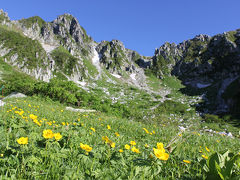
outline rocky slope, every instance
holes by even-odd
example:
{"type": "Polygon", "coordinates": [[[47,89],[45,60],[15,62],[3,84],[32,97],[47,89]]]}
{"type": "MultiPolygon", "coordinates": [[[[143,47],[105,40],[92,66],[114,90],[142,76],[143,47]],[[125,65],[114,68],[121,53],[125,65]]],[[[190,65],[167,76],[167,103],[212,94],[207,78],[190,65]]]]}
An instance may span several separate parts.
{"type": "MultiPolygon", "coordinates": [[[[69,14],[61,15],[51,22],[46,22],[37,16],[26,19],[11,21],[6,13],[0,10],[0,56],[9,64],[17,67],[22,71],[35,77],[36,78],[47,82],[54,77],[73,81],[83,88],[87,84],[95,88],[97,81],[107,81],[114,84],[122,82],[135,86],[148,92],[153,93],[152,89],[149,87],[147,74],[154,74],[157,78],[162,79],[168,76],[175,76],[181,80],[186,87],[182,89],[182,93],[189,95],[197,95],[202,96],[204,101],[198,105],[198,109],[204,112],[219,113],[230,111],[238,112],[237,104],[240,104],[239,96],[240,54],[240,30],[227,32],[211,37],[207,35],[199,35],[191,39],[178,44],[172,43],[166,43],[157,49],[152,57],[146,57],[139,54],[135,51],[125,48],[122,42],[118,40],[95,42],[80,25],[77,19],[69,14]]],[[[154,92],[164,96],[171,91],[166,89],[159,89],[154,92]]]]}

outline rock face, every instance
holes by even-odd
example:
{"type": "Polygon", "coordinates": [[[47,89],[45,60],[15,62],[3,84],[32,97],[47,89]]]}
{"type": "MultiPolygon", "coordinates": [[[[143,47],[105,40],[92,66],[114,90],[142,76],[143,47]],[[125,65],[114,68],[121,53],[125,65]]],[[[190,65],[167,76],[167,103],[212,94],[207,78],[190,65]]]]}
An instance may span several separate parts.
{"type": "Polygon", "coordinates": [[[183,81],[183,83],[191,87],[191,88],[202,89],[206,88],[206,93],[208,94],[208,100],[214,102],[214,108],[212,111],[219,113],[229,111],[233,105],[228,105],[232,103],[232,101],[222,98],[228,86],[238,78],[240,74],[240,31],[236,30],[221,34],[216,35],[212,37],[205,35],[199,35],[192,39],[183,42],[177,45],[168,43],[166,43],[158,49],[155,50],[155,54],[153,58],[153,66],[151,67],[159,77],[163,76],[167,74],[171,74],[176,76],[183,81]],[[211,92],[214,88],[214,95],[209,96],[211,92]]]}
{"type": "Polygon", "coordinates": [[[191,39],[178,44],[168,42],[156,49],[152,57],[148,57],[142,56],[135,51],[125,48],[123,43],[119,40],[105,41],[97,43],[92,39],[80,25],[77,19],[69,14],[65,14],[58,17],[53,22],[46,22],[38,16],[33,17],[16,21],[11,21],[6,13],[0,9],[0,23],[7,28],[0,27],[0,56],[7,63],[17,67],[24,72],[33,76],[38,79],[48,82],[52,78],[57,77],[62,79],[71,80],[81,85],[85,83],[88,79],[99,80],[104,77],[106,71],[114,76],[123,80],[132,85],[147,89],[145,70],[146,71],[153,73],[159,78],[163,78],[166,76],[176,76],[184,82],[188,87],[205,93],[208,100],[214,102],[212,111],[219,112],[223,112],[232,109],[238,102],[235,97],[239,94],[238,90],[231,92],[232,96],[226,95],[232,85],[238,87],[240,72],[240,29],[216,35],[212,37],[200,34],[191,39]],[[214,89],[214,95],[209,95],[210,88],[214,89]]]}
{"type": "Polygon", "coordinates": [[[125,48],[122,42],[117,40],[113,40],[109,42],[105,41],[98,43],[94,42],[91,37],[87,35],[85,30],[80,25],[76,18],[69,14],[65,14],[58,17],[53,22],[46,22],[38,16],[27,18],[29,19],[23,19],[16,21],[10,21],[9,17],[1,10],[1,16],[4,17],[4,21],[0,19],[0,24],[6,24],[8,21],[9,30],[14,32],[16,36],[20,36],[28,39],[29,43],[31,40],[35,42],[44,53],[40,52],[36,52],[33,54],[34,58],[39,59],[33,67],[26,66],[27,62],[31,61],[28,56],[21,57],[23,61],[19,62],[20,54],[12,49],[12,46],[6,46],[5,41],[0,42],[0,56],[4,58],[5,62],[17,67],[24,72],[33,76],[38,79],[43,80],[48,82],[50,79],[60,74],[61,76],[78,83],[84,79],[90,78],[94,79],[98,79],[102,76],[102,72],[101,68],[105,68],[111,73],[122,75],[127,73],[129,77],[131,73],[141,72],[141,77],[144,72],[140,70],[137,63],[141,64],[142,67],[149,67],[151,63],[150,60],[146,60],[136,52],[125,48]],[[91,64],[97,68],[98,74],[93,76],[90,72],[92,70],[85,64],[91,64]],[[18,32],[22,32],[22,34],[15,32],[12,28],[18,29],[18,32]]]}

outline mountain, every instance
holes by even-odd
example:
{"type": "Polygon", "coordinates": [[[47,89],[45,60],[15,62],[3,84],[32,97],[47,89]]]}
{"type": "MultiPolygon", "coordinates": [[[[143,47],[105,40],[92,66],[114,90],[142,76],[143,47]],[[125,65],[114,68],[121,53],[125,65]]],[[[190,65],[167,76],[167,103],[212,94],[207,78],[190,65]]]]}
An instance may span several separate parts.
{"type": "MultiPolygon", "coordinates": [[[[240,76],[240,29],[216,35],[212,37],[202,34],[178,44],[167,42],[155,50],[153,57],[148,57],[141,55],[135,51],[125,48],[123,43],[118,40],[96,42],[86,33],[85,29],[81,26],[76,18],[69,14],[61,15],[51,22],[46,22],[38,16],[28,18],[14,21],[10,20],[7,13],[1,10],[0,15],[0,56],[3,61],[12,67],[39,80],[46,82],[50,82],[54,79],[73,81],[77,86],[102,98],[109,99],[113,103],[125,104],[129,108],[133,108],[140,107],[145,110],[142,117],[146,115],[154,119],[159,115],[157,110],[162,107],[162,103],[166,105],[171,101],[175,101],[181,104],[186,104],[185,110],[189,108],[195,109],[201,113],[218,114],[218,115],[227,113],[238,114],[240,101],[239,97],[240,76]],[[134,101],[134,105],[131,106],[132,101],[134,101]],[[129,88],[136,91],[132,92],[129,88]],[[152,114],[151,111],[157,111],[152,114]]],[[[7,81],[3,79],[3,83],[7,81]]]]}

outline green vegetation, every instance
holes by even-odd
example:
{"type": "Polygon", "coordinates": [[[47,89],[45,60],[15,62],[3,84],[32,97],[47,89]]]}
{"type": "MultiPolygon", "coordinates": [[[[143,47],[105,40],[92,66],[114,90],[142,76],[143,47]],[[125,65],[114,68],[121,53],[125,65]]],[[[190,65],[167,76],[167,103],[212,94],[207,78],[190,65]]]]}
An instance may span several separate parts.
{"type": "Polygon", "coordinates": [[[160,55],[161,56],[157,56],[156,58],[157,59],[153,61],[153,67],[152,65],[153,71],[154,72],[156,76],[161,76],[169,74],[171,70],[168,66],[168,62],[164,59],[164,57],[160,55]]]}
{"type": "Polygon", "coordinates": [[[96,68],[90,61],[91,60],[83,59],[84,67],[86,67],[88,71],[89,74],[94,77],[98,74],[98,70],[96,68]]]}
{"type": "Polygon", "coordinates": [[[61,46],[56,49],[52,51],[51,55],[55,61],[56,64],[58,68],[58,70],[60,70],[67,74],[67,75],[71,75],[72,74],[74,69],[76,69],[76,66],[78,59],[70,54],[64,47],[61,46]]]}
{"type": "Polygon", "coordinates": [[[145,124],[105,115],[101,113],[77,113],[65,110],[64,106],[50,100],[47,101],[38,97],[30,97],[22,99],[9,99],[6,106],[3,107],[0,112],[0,136],[1,140],[0,153],[0,178],[30,179],[120,179],[194,179],[206,179],[212,170],[211,163],[207,163],[215,156],[215,152],[221,153],[228,150],[232,152],[224,162],[226,166],[221,165],[219,170],[222,174],[227,166],[228,169],[228,161],[233,162],[231,166],[231,178],[239,176],[240,172],[238,153],[240,144],[238,139],[233,139],[214,134],[212,137],[207,133],[199,132],[196,126],[184,132],[178,131],[177,127],[166,124],[145,124]],[[158,148],[170,156],[162,159],[157,152],[158,148]],[[160,146],[162,141],[163,147],[160,146]],[[156,148],[154,152],[152,148],[156,148]],[[130,150],[126,145],[129,145],[130,150]]]}
{"type": "Polygon", "coordinates": [[[37,16],[34,16],[26,19],[19,20],[19,22],[23,24],[25,27],[30,28],[31,28],[33,24],[37,23],[41,29],[46,23],[41,17],[37,16]]]}
{"type": "Polygon", "coordinates": [[[0,14],[0,24],[4,21],[10,22],[10,21],[7,17],[2,14],[0,14]]]}
{"type": "Polygon", "coordinates": [[[237,38],[236,39],[235,34],[238,32],[236,31],[231,31],[227,32],[227,37],[230,41],[235,42],[237,38]]]}
{"type": "Polygon", "coordinates": [[[201,56],[199,60],[199,53],[203,54],[207,49],[207,45],[206,42],[203,42],[199,40],[191,40],[189,44],[189,47],[187,47],[187,51],[185,52],[185,56],[182,58],[184,58],[184,62],[192,62],[196,59],[198,59],[199,62],[197,63],[200,63],[201,56]]]}
{"type": "Polygon", "coordinates": [[[6,55],[4,56],[8,58],[8,59],[17,54],[18,56],[17,58],[19,63],[24,63],[29,69],[34,68],[38,66],[43,66],[43,61],[46,57],[46,54],[40,43],[36,40],[33,40],[18,33],[14,31],[8,30],[6,28],[0,27],[0,43],[4,43],[4,47],[5,47],[12,50],[6,55]]]}

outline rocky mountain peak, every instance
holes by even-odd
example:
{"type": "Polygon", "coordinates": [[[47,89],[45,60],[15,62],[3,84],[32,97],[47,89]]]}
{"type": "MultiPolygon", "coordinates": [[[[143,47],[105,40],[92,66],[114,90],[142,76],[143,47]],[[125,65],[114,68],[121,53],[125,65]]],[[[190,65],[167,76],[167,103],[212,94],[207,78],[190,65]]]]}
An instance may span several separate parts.
{"type": "Polygon", "coordinates": [[[63,14],[65,15],[57,16],[59,17],[52,22],[53,26],[54,35],[55,34],[59,35],[63,38],[67,38],[70,35],[75,42],[80,44],[83,45],[84,43],[84,39],[88,38],[88,37],[85,31],[80,25],[77,19],[71,15],[69,14],[63,14]]]}

